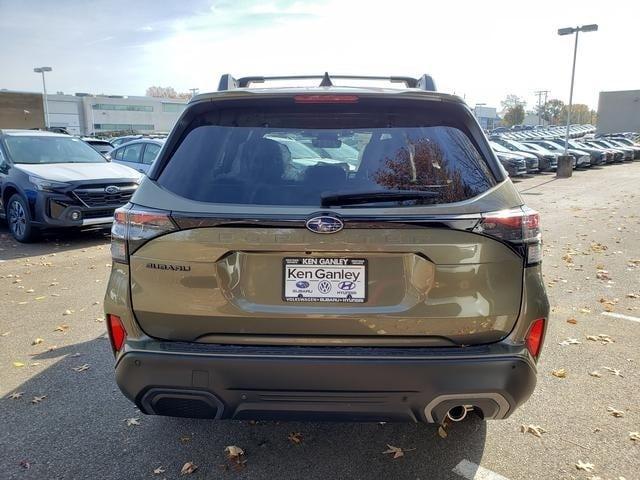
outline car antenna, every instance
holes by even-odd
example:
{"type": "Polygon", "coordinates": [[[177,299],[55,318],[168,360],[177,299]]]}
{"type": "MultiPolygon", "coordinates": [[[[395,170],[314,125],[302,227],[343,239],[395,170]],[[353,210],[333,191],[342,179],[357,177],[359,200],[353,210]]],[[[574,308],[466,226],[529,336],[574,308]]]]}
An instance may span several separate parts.
{"type": "Polygon", "coordinates": [[[333,86],[333,84],[330,77],[329,76],[328,72],[325,72],[321,82],[319,86],[322,87],[329,87],[333,86]]]}

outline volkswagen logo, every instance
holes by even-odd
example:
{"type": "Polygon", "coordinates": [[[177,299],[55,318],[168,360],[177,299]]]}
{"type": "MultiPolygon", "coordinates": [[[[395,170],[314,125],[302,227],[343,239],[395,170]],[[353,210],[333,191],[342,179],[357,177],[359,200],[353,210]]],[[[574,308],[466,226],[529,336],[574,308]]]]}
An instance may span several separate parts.
{"type": "Polygon", "coordinates": [[[120,188],[114,185],[110,185],[112,186],[108,186],[104,188],[105,193],[110,194],[115,194],[120,192],[120,188]]]}
{"type": "Polygon", "coordinates": [[[315,233],[319,233],[324,234],[334,233],[338,232],[343,229],[344,224],[339,218],[331,216],[318,216],[310,219],[306,222],[306,227],[311,231],[315,233]]]}
{"type": "Polygon", "coordinates": [[[317,287],[318,287],[319,292],[325,294],[329,293],[331,291],[332,287],[330,282],[326,280],[323,280],[319,282],[317,287]]]}

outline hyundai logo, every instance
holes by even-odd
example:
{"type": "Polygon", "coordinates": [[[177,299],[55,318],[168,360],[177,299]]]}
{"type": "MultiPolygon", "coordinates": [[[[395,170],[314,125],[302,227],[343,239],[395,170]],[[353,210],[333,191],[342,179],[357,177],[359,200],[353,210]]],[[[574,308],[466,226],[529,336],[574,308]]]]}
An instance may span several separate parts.
{"type": "Polygon", "coordinates": [[[306,281],[299,281],[295,284],[297,288],[304,289],[308,288],[310,285],[310,283],[306,281]]]}
{"type": "Polygon", "coordinates": [[[340,282],[338,286],[340,290],[348,291],[353,290],[356,286],[356,284],[354,282],[350,281],[342,281],[344,282],[340,282]]]}
{"type": "Polygon", "coordinates": [[[110,194],[115,194],[120,192],[120,188],[114,185],[110,185],[112,186],[108,186],[104,188],[105,193],[110,194]]]}
{"type": "Polygon", "coordinates": [[[339,218],[331,216],[318,216],[310,219],[306,222],[306,227],[311,231],[315,233],[319,233],[324,234],[334,233],[338,232],[343,229],[344,224],[339,218]]]}

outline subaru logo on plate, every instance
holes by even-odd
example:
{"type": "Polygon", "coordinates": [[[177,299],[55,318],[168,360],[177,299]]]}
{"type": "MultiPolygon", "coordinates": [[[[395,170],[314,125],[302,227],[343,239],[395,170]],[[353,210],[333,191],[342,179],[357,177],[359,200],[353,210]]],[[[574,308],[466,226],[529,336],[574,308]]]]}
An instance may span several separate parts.
{"type": "Polygon", "coordinates": [[[120,188],[114,185],[109,186],[105,187],[104,191],[108,194],[115,194],[120,192],[120,188]]]}
{"type": "Polygon", "coordinates": [[[331,233],[335,233],[343,229],[344,224],[339,218],[331,216],[318,216],[310,219],[306,222],[306,226],[311,232],[326,234],[331,233]]]}
{"type": "Polygon", "coordinates": [[[356,286],[356,284],[354,282],[350,281],[342,281],[344,282],[340,282],[338,286],[340,290],[348,291],[353,290],[356,286]]]}
{"type": "Polygon", "coordinates": [[[301,289],[305,289],[309,287],[310,285],[310,283],[306,281],[299,281],[297,282],[296,283],[296,287],[301,289]]]}

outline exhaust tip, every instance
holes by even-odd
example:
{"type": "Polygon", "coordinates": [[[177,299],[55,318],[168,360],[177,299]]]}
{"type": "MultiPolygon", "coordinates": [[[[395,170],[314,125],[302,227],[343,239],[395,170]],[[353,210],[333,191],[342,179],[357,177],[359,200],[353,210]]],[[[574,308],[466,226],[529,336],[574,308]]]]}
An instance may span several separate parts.
{"type": "Polygon", "coordinates": [[[466,417],[469,411],[472,411],[474,407],[471,405],[459,405],[461,406],[456,406],[450,409],[447,413],[447,418],[454,422],[458,422],[463,421],[466,417]]]}

